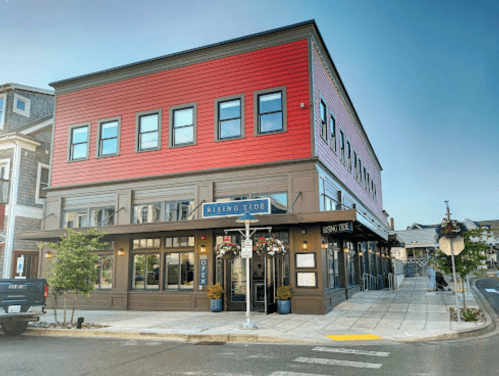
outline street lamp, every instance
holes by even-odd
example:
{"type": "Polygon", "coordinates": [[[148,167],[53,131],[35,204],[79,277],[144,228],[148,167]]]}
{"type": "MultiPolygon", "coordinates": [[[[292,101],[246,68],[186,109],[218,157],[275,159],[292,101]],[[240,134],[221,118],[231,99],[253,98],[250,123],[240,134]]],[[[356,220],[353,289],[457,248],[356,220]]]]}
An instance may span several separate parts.
{"type": "MultiPolygon", "coordinates": [[[[243,328],[250,329],[255,329],[255,323],[250,321],[250,259],[252,255],[252,248],[249,257],[250,258],[246,258],[246,321],[247,322],[243,323],[243,328]]],[[[245,243],[251,242],[250,237],[250,224],[258,223],[260,221],[247,211],[246,210],[245,214],[236,220],[237,223],[245,223],[245,243]]]]}

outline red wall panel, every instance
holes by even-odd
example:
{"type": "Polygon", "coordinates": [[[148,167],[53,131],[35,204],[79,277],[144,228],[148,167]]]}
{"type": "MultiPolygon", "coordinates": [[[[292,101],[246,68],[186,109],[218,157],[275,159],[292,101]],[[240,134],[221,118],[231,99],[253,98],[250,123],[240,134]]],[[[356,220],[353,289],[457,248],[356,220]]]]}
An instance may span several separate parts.
{"type": "Polygon", "coordinates": [[[51,187],[208,169],[311,157],[310,112],[308,106],[302,110],[300,103],[309,103],[309,69],[307,40],[303,40],[278,46],[201,63],[64,94],[58,95],[51,179],[51,187]],[[287,98],[287,133],[254,137],[253,92],[279,86],[286,86],[287,98]],[[214,100],[218,98],[244,93],[245,138],[214,143],[214,100]],[[169,149],[169,107],[191,102],[197,102],[197,145],[169,149]],[[162,108],[161,150],[135,153],[136,113],[162,108]],[[96,158],[97,120],[121,115],[120,156],[96,158]],[[91,130],[88,160],[67,163],[68,135],[68,126],[91,121],[91,130]]]}

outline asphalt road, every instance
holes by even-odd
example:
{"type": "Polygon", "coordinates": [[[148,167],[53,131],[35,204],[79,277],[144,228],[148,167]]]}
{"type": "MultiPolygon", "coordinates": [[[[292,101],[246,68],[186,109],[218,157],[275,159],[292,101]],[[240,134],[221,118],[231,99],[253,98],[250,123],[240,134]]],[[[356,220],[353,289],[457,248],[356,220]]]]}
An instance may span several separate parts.
{"type": "Polygon", "coordinates": [[[420,376],[445,375],[459,376],[470,375],[498,375],[499,358],[496,354],[499,344],[499,335],[493,332],[481,338],[426,344],[400,344],[379,342],[368,345],[351,342],[338,342],[326,347],[320,346],[222,343],[216,344],[120,339],[22,336],[13,338],[0,335],[0,375],[121,375],[209,375],[222,376],[239,375],[270,376],[357,375],[416,375],[420,376]]]}

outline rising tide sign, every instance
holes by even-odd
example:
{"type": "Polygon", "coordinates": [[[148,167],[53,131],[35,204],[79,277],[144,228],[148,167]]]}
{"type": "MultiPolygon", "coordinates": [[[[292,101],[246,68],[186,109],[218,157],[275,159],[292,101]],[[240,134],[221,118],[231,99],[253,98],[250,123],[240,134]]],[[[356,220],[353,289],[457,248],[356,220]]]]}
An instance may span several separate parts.
{"type": "Polygon", "coordinates": [[[202,203],[202,218],[228,217],[229,216],[242,216],[247,211],[251,214],[270,214],[270,198],[264,198],[262,199],[257,199],[241,200],[224,202],[202,203]]]}

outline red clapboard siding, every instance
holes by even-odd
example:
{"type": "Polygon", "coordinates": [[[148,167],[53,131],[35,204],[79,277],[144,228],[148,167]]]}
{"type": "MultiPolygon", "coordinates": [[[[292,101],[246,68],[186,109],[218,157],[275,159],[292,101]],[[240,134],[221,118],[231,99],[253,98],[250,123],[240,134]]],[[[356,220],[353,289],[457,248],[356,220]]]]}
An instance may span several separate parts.
{"type": "Polygon", "coordinates": [[[51,179],[51,186],[69,185],[208,169],[311,157],[310,108],[302,109],[299,104],[309,102],[309,76],[308,45],[306,40],[282,45],[192,65],[64,94],[58,95],[51,179]],[[287,103],[287,133],[254,137],[253,92],[286,85],[287,103]],[[245,138],[221,142],[214,142],[214,100],[218,98],[244,93],[245,138]],[[197,120],[196,145],[169,149],[169,107],[192,102],[197,102],[197,120]],[[136,113],[161,108],[162,112],[161,150],[135,153],[136,113]],[[96,158],[96,148],[98,120],[121,115],[120,156],[96,158]],[[88,160],[67,163],[68,126],[89,121],[91,126],[88,160]]]}
{"type": "Polygon", "coordinates": [[[379,218],[383,218],[383,214],[381,180],[381,175],[373,159],[369,153],[368,148],[357,127],[354,123],[326,72],[324,67],[321,62],[319,57],[314,50],[313,54],[314,74],[314,85],[316,92],[322,96],[326,102],[328,117],[330,109],[334,114],[336,119],[337,131],[337,139],[339,139],[339,126],[345,134],[345,144],[346,146],[347,137],[351,144],[353,157],[353,150],[355,150],[362,161],[363,166],[365,166],[376,185],[377,195],[377,202],[371,197],[356,179],[354,170],[350,171],[340,160],[339,143],[337,140],[338,150],[338,154],[334,153],[328,144],[321,136],[320,101],[319,96],[316,102],[314,127],[315,126],[317,153],[321,160],[360,198],[364,205],[368,206],[379,218]]]}

